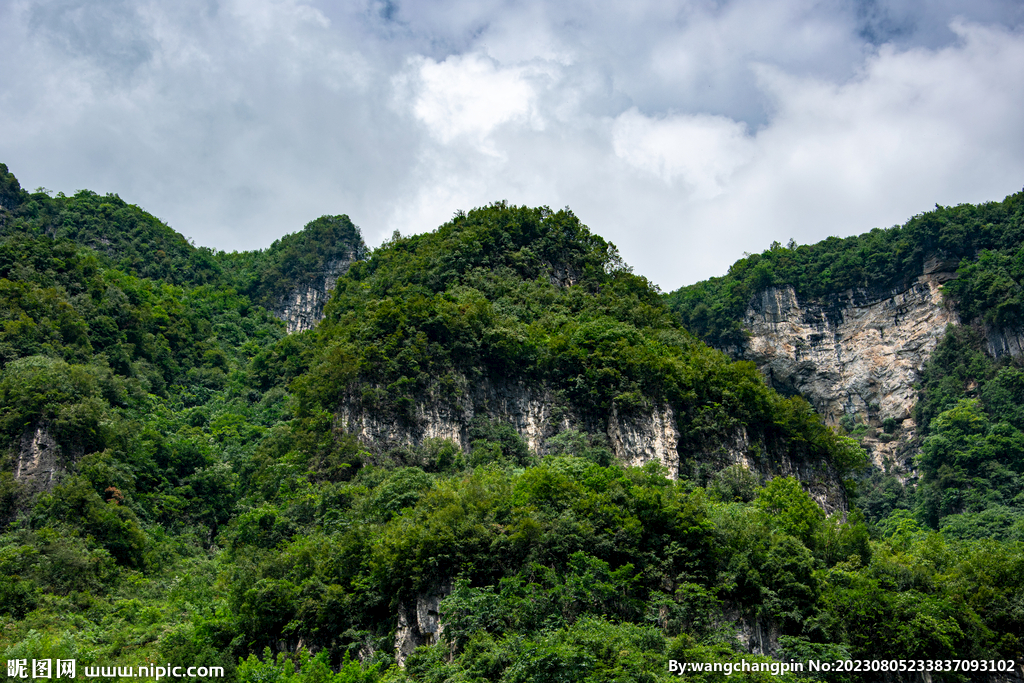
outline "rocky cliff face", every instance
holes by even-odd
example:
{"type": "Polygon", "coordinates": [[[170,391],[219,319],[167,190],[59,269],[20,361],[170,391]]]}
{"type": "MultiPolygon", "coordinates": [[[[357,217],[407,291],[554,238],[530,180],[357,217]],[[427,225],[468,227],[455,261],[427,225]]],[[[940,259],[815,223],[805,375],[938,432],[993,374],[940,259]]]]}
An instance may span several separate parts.
{"type": "Polygon", "coordinates": [[[358,256],[354,252],[345,257],[328,261],[322,272],[315,274],[282,297],[274,311],[274,315],[286,323],[288,333],[299,332],[310,329],[316,325],[323,317],[324,306],[329,300],[338,278],[345,273],[358,256]]]}
{"type": "Polygon", "coordinates": [[[618,461],[627,466],[640,467],[652,462],[658,462],[667,468],[673,480],[678,477],[680,468],[679,449],[680,434],[677,427],[675,414],[671,406],[660,407],[634,416],[621,417],[614,406],[608,419],[607,433],[614,453],[618,461]]]}
{"type": "MultiPolygon", "coordinates": [[[[876,465],[904,471],[910,468],[916,426],[911,414],[917,398],[916,386],[928,358],[946,331],[947,324],[960,322],[954,310],[943,303],[940,286],[954,276],[951,265],[935,260],[927,262],[925,273],[906,289],[884,293],[848,291],[824,301],[799,301],[792,286],[770,288],[759,293],[752,301],[742,322],[751,335],[743,348],[732,350],[735,355],[756,362],[772,386],[785,393],[799,393],[808,399],[828,424],[862,425],[864,440],[876,465]],[[888,435],[881,429],[887,423],[893,433],[888,435]]],[[[1012,347],[1012,341],[996,342],[1012,347]]]]}
{"type": "Polygon", "coordinates": [[[364,407],[355,399],[340,406],[337,419],[343,429],[358,436],[362,442],[379,451],[401,445],[417,445],[428,439],[447,439],[457,444],[466,453],[471,447],[469,434],[471,423],[479,415],[514,426],[532,452],[545,453],[547,439],[565,430],[607,433],[615,457],[624,464],[639,466],[655,461],[667,467],[673,479],[679,474],[678,433],[674,411],[668,406],[652,409],[649,414],[625,417],[613,410],[605,425],[585,418],[570,406],[563,405],[549,388],[521,383],[490,380],[472,386],[464,377],[456,387],[432,388],[417,405],[412,419],[399,419],[364,407]]]}
{"type": "Polygon", "coordinates": [[[630,466],[642,466],[655,461],[665,467],[673,480],[681,476],[698,478],[736,464],[744,466],[763,480],[778,476],[796,476],[815,500],[829,513],[846,511],[847,501],[839,477],[829,463],[807,462],[783,453],[774,453],[762,443],[752,441],[742,429],[723,440],[705,444],[693,451],[683,452],[676,414],[670,405],[656,406],[644,411],[623,415],[613,408],[605,418],[584,417],[572,407],[558,401],[556,394],[546,387],[492,380],[472,386],[464,378],[459,386],[429,391],[417,405],[412,419],[398,419],[362,405],[355,397],[339,408],[335,419],[345,431],[357,435],[372,451],[383,452],[400,445],[418,445],[430,438],[449,439],[467,453],[471,448],[469,430],[474,417],[481,415],[513,426],[533,453],[548,453],[547,440],[559,433],[569,430],[606,435],[617,462],[630,466]]]}
{"type": "Polygon", "coordinates": [[[451,582],[447,582],[431,591],[417,594],[414,606],[399,602],[398,609],[398,624],[395,632],[394,647],[396,662],[403,668],[407,658],[418,646],[434,644],[440,640],[444,632],[444,624],[440,618],[440,603],[452,590],[451,582]]]}
{"type": "Polygon", "coordinates": [[[722,441],[706,444],[690,459],[692,470],[689,475],[698,482],[706,481],[708,472],[719,472],[733,466],[739,466],[751,472],[762,482],[778,476],[786,477],[791,476],[798,480],[809,495],[827,514],[844,513],[848,510],[848,500],[839,475],[831,464],[818,460],[803,459],[792,454],[777,452],[762,442],[751,440],[745,429],[741,428],[722,441]]]}
{"type": "Polygon", "coordinates": [[[31,495],[52,489],[58,475],[62,470],[59,457],[59,449],[55,439],[43,425],[39,425],[34,428],[26,429],[18,445],[14,466],[14,479],[21,484],[25,493],[31,495]]]}
{"type": "Polygon", "coordinates": [[[1014,330],[986,325],[984,330],[988,353],[995,358],[1007,355],[1018,357],[1024,354],[1024,330],[1014,330]]]}

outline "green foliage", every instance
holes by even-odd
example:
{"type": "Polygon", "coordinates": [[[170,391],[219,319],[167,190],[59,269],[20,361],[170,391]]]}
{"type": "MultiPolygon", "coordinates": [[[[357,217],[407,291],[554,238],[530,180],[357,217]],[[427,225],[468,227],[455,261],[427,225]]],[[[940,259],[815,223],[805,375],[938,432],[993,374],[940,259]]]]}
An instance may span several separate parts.
{"type": "Polygon", "coordinates": [[[474,465],[482,465],[490,462],[497,463],[508,463],[514,465],[526,465],[531,457],[526,443],[515,429],[511,425],[504,423],[497,423],[484,419],[477,418],[470,427],[469,434],[471,441],[470,463],[474,465]]]}
{"type": "MultiPolygon", "coordinates": [[[[768,389],[753,363],[733,363],[683,332],[651,283],[623,268],[614,246],[589,232],[571,212],[508,206],[502,202],[461,215],[435,232],[388,242],[340,279],[325,320],[300,350],[275,347],[269,352],[286,367],[309,368],[292,382],[300,416],[334,411],[341,402],[410,426],[417,424],[416,406],[426,398],[446,402],[459,413],[481,400],[480,386],[503,392],[522,385],[548,387],[556,394],[560,410],[574,412],[593,424],[607,423],[610,413],[627,420],[668,404],[674,409],[683,437],[683,450],[710,450],[741,427],[771,450],[806,460],[830,459],[842,473],[854,472],[866,462],[862,450],[832,433],[802,398],[783,399],[768,389]]],[[[497,462],[525,465],[531,457],[515,430],[483,420],[471,423],[469,465],[497,462]]],[[[584,444],[568,434],[545,448],[608,463],[610,452],[603,443],[584,444]]],[[[269,357],[253,361],[258,373],[272,364],[269,357]]],[[[266,373],[263,387],[278,381],[266,373]]]]}
{"type": "Polygon", "coordinates": [[[93,490],[89,483],[78,477],[73,477],[66,483],[56,487],[52,493],[41,497],[37,505],[36,514],[45,521],[56,520],[81,530],[83,534],[90,536],[117,560],[129,566],[141,566],[144,562],[143,554],[149,541],[139,525],[136,515],[129,509],[122,506],[113,498],[106,502],[93,490]]]}
{"type": "Polygon", "coordinates": [[[922,399],[916,408],[915,417],[922,422],[924,437],[918,463],[923,478],[913,497],[913,504],[921,521],[932,528],[941,528],[952,537],[1020,539],[1024,526],[1020,521],[1024,511],[1024,419],[1020,402],[1024,397],[1024,373],[1017,362],[1005,357],[996,362],[984,354],[982,338],[973,329],[950,327],[925,368],[922,399]]]}
{"type": "Polygon", "coordinates": [[[301,231],[287,235],[277,240],[266,250],[259,252],[248,252],[220,255],[220,259],[233,277],[236,288],[250,297],[254,303],[270,308],[276,307],[284,297],[298,285],[318,280],[332,263],[364,259],[368,253],[358,229],[346,215],[336,216],[323,216],[307,224],[301,231]]]}
{"type": "Polygon", "coordinates": [[[9,172],[8,167],[4,164],[0,164],[0,209],[12,210],[17,208],[19,204],[23,201],[27,193],[22,190],[19,182],[13,174],[9,172]]]}
{"type": "Polygon", "coordinates": [[[975,260],[964,260],[957,271],[959,277],[944,286],[944,293],[957,302],[959,312],[965,320],[981,320],[998,328],[1017,328],[1024,319],[1024,297],[1021,283],[1024,279],[1024,247],[1019,247],[1019,243],[1012,246],[1008,245],[999,250],[985,244],[975,260]]]}
{"type": "Polygon", "coordinates": [[[718,494],[719,498],[725,502],[751,502],[757,494],[758,482],[757,476],[741,464],[735,464],[720,471],[708,488],[718,494]]]}
{"type": "Polygon", "coordinates": [[[949,325],[942,339],[929,359],[922,377],[922,396],[915,407],[915,421],[927,430],[935,417],[941,412],[951,407],[961,398],[977,397],[976,389],[979,384],[987,382],[995,373],[995,365],[981,348],[982,340],[976,331],[968,327],[949,325]]]}
{"type": "Polygon", "coordinates": [[[297,660],[287,657],[281,652],[275,660],[269,648],[264,651],[262,660],[252,653],[238,665],[238,680],[242,683],[375,683],[381,679],[377,665],[364,668],[356,661],[352,661],[346,653],[338,671],[334,671],[323,650],[313,657],[305,648],[298,653],[297,660]]]}
{"type": "Polygon", "coordinates": [[[391,519],[395,514],[399,514],[402,510],[415,504],[426,490],[430,489],[433,483],[430,477],[419,468],[403,468],[397,470],[385,481],[376,487],[373,498],[370,504],[376,513],[380,515],[384,521],[391,519]]]}
{"type": "Polygon", "coordinates": [[[46,237],[58,242],[69,242],[89,248],[100,257],[98,261],[139,277],[164,280],[176,284],[200,284],[216,280],[220,270],[209,249],[193,247],[184,237],[151,215],[111,194],[103,196],[83,189],[70,198],[60,194],[55,198],[41,192],[22,196],[16,206],[7,207],[11,216],[0,228],[0,235],[16,238],[20,236],[46,237]]]}
{"type": "Polygon", "coordinates": [[[800,540],[807,546],[813,546],[814,538],[820,534],[825,515],[793,477],[776,477],[758,492],[754,502],[757,507],[768,515],[777,529],[800,540]]]}
{"type": "Polygon", "coordinates": [[[569,429],[561,432],[546,440],[546,446],[551,454],[561,456],[571,456],[581,458],[600,465],[605,466],[612,464],[614,457],[604,434],[593,435],[569,429]]]}

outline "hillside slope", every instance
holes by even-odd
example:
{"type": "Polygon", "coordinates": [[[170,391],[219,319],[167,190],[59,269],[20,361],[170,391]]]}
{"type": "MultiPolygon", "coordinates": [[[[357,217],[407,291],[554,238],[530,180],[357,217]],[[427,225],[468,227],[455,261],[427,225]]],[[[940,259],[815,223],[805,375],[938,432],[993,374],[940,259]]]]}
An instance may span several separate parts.
{"type": "Polygon", "coordinates": [[[764,475],[801,473],[827,510],[844,508],[841,487],[828,463],[850,457],[801,402],[784,401],[767,389],[749,364],[733,363],[682,332],[647,281],[625,270],[612,246],[592,234],[570,213],[496,205],[467,214],[429,234],[399,240],[380,249],[343,278],[315,339],[311,370],[296,386],[302,409],[336,411],[340,425],[379,453],[401,445],[417,446],[426,438],[448,438],[467,451],[471,449],[470,427],[478,417],[512,424],[534,454],[546,454],[546,439],[573,430],[605,438],[617,462],[636,465],[659,462],[673,478],[743,462],[764,475]]]}
{"type": "MultiPolygon", "coordinates": [[[[262,253],[223,254],[191,245],[152,216],[112,196],[26,194],[4,167],[0,171],[0,430],[10,447],[0,470],[0,500],[7,523],[0,537],[0,649],[8,660],[75,659],[79,666],[137,666],[145,661],[224,668],[227,680],[299,682],[475,680],[669,680],[668,660],[773,667],[807,659],[886,658],[1009,660],[1023,655],[1024,549],[1008,540],[929,532],[896,505],[869,527],[839,479],[855,475],[865,459],[857,444],[826,427],[805,401],[771,391],[751,362],[735,362],[687,333],[650,284],[624,267],[612,247],[570,213],[497,204],[462,214],[432,233],[393,240],[367,254],[355,227],[343,216],[321,218],[262,253]],[[294,292],[320,292],[298,319],[311,320],[335,276],[334,292],[318,325],[289,335],[279,307],[294,292]]],[[[977,411],[968,403],[942,434],[979,448],[977,411]]],[[[875,680],[852,672],[832,680],[875,680]]]]}

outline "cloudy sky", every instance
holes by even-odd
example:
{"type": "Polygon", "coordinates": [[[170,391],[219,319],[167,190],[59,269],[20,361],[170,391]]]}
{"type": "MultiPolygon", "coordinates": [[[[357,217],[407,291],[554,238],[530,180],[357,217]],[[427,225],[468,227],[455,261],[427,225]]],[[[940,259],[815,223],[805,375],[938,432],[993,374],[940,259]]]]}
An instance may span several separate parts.
{"type": "Polygon", "coordinates": [[[667,290],[724,272],[745,251],[761,251],[774,240],[807,242],[896,224],[935,205],[1000,199],[1024,187],[1024,4],[1016,0],[630,0],[444,0],[308,0],[0,0],[0,157],[29,189],[112,191],[157,215],[197,243],[225,250],[262,248],[321,214],[348,213],[372,247],[397,229],[405,234],[430,230],[462,210],[496,201],[571,208],[592,230],[615,242],[633,268],[667,290]]]}

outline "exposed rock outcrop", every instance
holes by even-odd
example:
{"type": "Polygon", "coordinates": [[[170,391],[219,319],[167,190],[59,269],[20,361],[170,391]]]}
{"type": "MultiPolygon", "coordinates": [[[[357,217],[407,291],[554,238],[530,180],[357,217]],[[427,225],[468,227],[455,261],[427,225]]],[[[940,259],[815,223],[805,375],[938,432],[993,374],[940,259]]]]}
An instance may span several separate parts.
{"type": "Polygon", "coordinates": [[[1007,355],[1014,357],[1018,357],[1024,354],[1024,330],[1005,329],[997,326],[985,325],[984,330],[988,353],[995,358],[1007,355]]]}
{"type": "Polygon", "coordinates": [[[666,406],[626,418],[621,417],[614,405],[608,420],[607,433],[617,459],[624,465],[637,467],[653,462],[658,462],[668,468],[671,478],[677,478],[679,473],[679,456],[678,447],[680,436],[676,423],[675,414],[671,406],[666,406]]]}
{"type": "Polygon", "coordinates": [[[416,595],[415,608],[402,602],[398,607],[398,623],[395,633],[394,647],[396,660],[399,666],[404,667],[407,658],[418,646],[435,644],[444,634],[444,625],[440,618],[440,603],[452,590],[451,583],[446,583],[429,592],[416,595]]]}
{"type": "Polygon", "coordinates": [[[742,616],[734,612],[735,616],[732,623],[736,626],[736,638],[741,649],[752,654],[773,657],[779,657],[781,653],[779,642],[780,631],[778,626],[765,619],[754,616],[742,616]]]}
{"type": "Polygon", "coordinates": [[[411,419],[396,419],[393,415],[365,406],[355,397],[340,406],[337,419],[343,429],[358,436],[362,442],[379,451],[398,445],[418,445],[428,438],[449,439],[468,452],[471,446],[469,433],[472,420],[478,415],[486,415],[492,419],[510,424],[516,429],[532,451],[542,452],[545,440],[558,431],[578,427],[579,419],[570,413],[555,417],[556,399],[552,391],[542,387],[529,387],[522,383],[484,382],[471,387],[465,377],[459,377],[455,386],[433,387],[416,405],[411,419]]]}
{"type": "Polygon", "coordinates": [[[299,332],[311,329],[323,318],[324,307],[329,300],[338,278],[342,276],[357,258],[357,254],[353,252],[346,258],[334,259],[326,263],[324,270],[298,285],[283,297],[274,310],[274,315],[286,323],[288,333],[299,332]]]}
{"type": "Polygon", "coordinates": [[[59,474],[62,470],[58,444],[44,425],[38,425],[33,428],[26,429],[20,440],[14,466],[14,479],[23,486],[25,493],[32,495],[52,489],[59,474]]]}
{"type": "Polygon", "coordinates": [[[559,401],[557,395],[548,388],[515,382],[485,381],[471,386],[463,377],[456,386],[437,387],[422,397],[411,418],[401,419],[363,404],[361,398],[353,397],[340,406],[336,416],[339,428],[356,435],[373,451],[384,452],[396,446],[417,445],[430,438],[448,439],[459,445],[465,453],[471,450],[470,428],[475,416],[481,415],[513,426],[533,453],[548,453],[547,440],[561,432],[569,430],[605,435],[617,461],[627,466],[642,466],[655,461],[665,467],[670,477],[701,476],[697,469],[714,472],[739,463],[763,480],[778,476],[796,476],[813,498],[829,513],[847,510],[847,501],[839,477],[827,462],[805,462],[787,454],[775,453],[763,443],[751,441],[742,429],[726,438],[683,453],[680,449],[681,438],[675,412],[670,405],[655,406],[623,414],[614,407],[606,417],[584,416],[576,409],[559,401]]]}
{"type": "Polygon", "coordinates": [[[864,440],[877,466],[895,466],[899,471],[909,467],[916,427],[911,413],[918,397],[916,386],[928,358],[944,334],[947,324],[959,322],[956,313],[942,301],[940,285],[954,276],[941,261],[934,260],[926,264],[926,272],[906,289],[878,295],[861,290],[848,291],[824,301],[800,302],[791,286],[768,288],[754,297],[742,322],[751,335],[744,347],[733,354],[756,362],[772,386],[785,393],[798,393],[807,398],[828,424],[839,424],[844,417],[869,428],[864,440]],[[897,428],[893,436],[878,434],[886,420],[897,428]]]}
{"type": "Polygon", "coordinates": [[[519,382],[485,381],[471,387],[463,377],[457,387],[434,388],[416,405],[413,419],[398,419],[376,410],[366,408],[355,400],[344,403],[336,415],[342,429],[357,436],[376,451],[399,445],[417,445],[430,438],[448,439],[456,443],[466,453],[471,449],[470,428],[475,417],[479,415],[512,425],[533,452],[545,454],[547,439],[565,430],[607,434],[615,458],[623,464],[638,466],[654,461],[664,465],[673,479],[679,475],[679,435],[674,412],[670,406],[662,406],[625,417],[613,409],[606,421],[583,417],[579,412],[559,401],[553,391],[543,386],[532,386],[519,382]]]}

